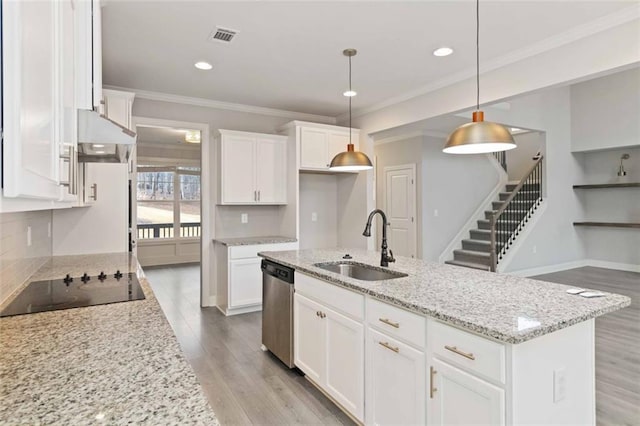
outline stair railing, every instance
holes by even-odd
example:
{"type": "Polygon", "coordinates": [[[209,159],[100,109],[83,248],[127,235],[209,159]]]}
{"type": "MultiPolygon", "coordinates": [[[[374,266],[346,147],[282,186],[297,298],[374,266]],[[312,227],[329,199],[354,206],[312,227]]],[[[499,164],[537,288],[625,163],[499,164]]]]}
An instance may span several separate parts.
{"type": "Polygon", "coordinates": [[[525,175],[497,210],[493,211],[490,217],[490,239],[491,271],[496,272],[498,264],[520,231],[542,199],[543,177],[543,155],[535,155],[534,163],[525,175]],[[515,205],[520,205],[521,209],[513,210],[515,205]]]}
{"type": "Polygon", "coordinates": [[[499,163],[505,172],[507,172],[507,170],[506,151],[501,151],[497,152],[494,152],[493,155],[494,157],[499,163]]]}

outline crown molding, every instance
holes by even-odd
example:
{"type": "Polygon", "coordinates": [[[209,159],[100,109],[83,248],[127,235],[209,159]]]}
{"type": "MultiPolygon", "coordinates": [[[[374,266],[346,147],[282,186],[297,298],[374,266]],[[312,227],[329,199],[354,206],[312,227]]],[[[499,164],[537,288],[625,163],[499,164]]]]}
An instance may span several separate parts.
{"type": "Polygon", "coordinates": [[[328,116],[283,110],[265,107],[255,106],[221,101],[203,98],[190,97],[166,93],[142,90],[109,85],[105,85],[104,89],[131,92],[135,93],[136,98],[157,101],[175,103],[202,107],[270,116],[288,118],[294,120],[301,120],[332,124],[336,124],[336,118],[328,116]]]}
{"type": "Polygon", "coordinates": [[[425,137],[423,136],[438,138],[446,139],[449,135],[446,133],[428,130],[421,130],[404,133],[401,133],[396,135],[383,138],[379,139],[374,139],[374,146],[377,146],[400,141],[411,139],[417,137],[425,137]]]}
{"type": "MultiPolygon", "coordinates": [[[[525,47],[487,61],[483,61],[480,68],[480,74],[489,72],[563,46],[570,43],[627,23],[636,20],[640,19],[640,3],[575,27],[559,34],[542,40],[525,47]]],[[[361,109],[353,110],[352,116],[358,117],[414,98],[460,82],[474,77],[476,72],[474,67],[459,72],[414,90],[361,109]]],[[[348,118],[348,114],[342,114],[336,118],[339,123],[348,118]]]]}

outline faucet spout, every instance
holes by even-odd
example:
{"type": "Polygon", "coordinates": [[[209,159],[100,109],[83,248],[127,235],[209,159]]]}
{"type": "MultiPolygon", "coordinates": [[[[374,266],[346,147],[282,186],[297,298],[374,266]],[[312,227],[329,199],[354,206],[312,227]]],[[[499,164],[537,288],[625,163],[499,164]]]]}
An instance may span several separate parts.
{"type": "Polygon", "coordinates": [[[391,250],[388,251],[387,236],[387,228],[388,224],[386,214],[380,209],[374,209],[369,215],[363,234],[366,238],[371,236],[371,229],[372,221],[375,215],[378,214],[381,216],[383,222],[382,229],[381,261],[380,264],[383,267],[388,267],[389,262],[395,262],[395,259],[391,250]]]}

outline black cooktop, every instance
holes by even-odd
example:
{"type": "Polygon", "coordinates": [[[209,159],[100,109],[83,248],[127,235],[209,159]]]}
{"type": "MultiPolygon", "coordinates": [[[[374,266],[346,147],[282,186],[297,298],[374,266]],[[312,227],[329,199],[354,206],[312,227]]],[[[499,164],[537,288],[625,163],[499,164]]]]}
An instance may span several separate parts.
{"type": "Polygon", "coordinates": [[[0,317],[74,308],[113,303],[145,299],[143,291],[135,273],[124,273],[118,272],[108,275],[103,272],[95,276],[90,276],[85,273],[82,277],[72,277],[68,275],[64,278],[60,279],[31,282],[15,299],[0,312],[0,317]]]}

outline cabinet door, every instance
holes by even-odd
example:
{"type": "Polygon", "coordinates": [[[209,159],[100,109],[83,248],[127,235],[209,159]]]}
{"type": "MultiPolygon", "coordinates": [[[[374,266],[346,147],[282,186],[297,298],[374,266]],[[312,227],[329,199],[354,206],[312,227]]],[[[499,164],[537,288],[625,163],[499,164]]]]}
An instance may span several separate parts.
{"type": "Polygon", "coordinates": [[[124,92],[108,90],[103,90],[104,106],[104,113],[109,119],[130,130],[133,130],[132,122],[131,118],[132,114],[132,95],[128,93],[124,92]]]}
{"type": "Polygon", "coordinates": [[[330,161],[328,158],[328,132],[322,129],[304,128],[300,128],[300,168],[319,169],[327,169],[330,161]]]}
{"type": "Polygon", "coordinates": [[[339,403],[358,419],[364,421],[364,327],[362,323],[357,322],[327,308],[321,308],[325,315],[323,319],[326,324],[326,375],[325,384],[327,392],[339,403]]]}
{"type": "Polygon", "coordinates": [[[284,140],[262,139],[256,140],[256,188],[258,192],[258,203],[286,203],[286,169],[287,165],[286,156],[286,146],[284,140]]]}
{"type": "Polygon", "coordinates": [[[58,84],[56,68],[57,40],[56,34],[59,12],[59,3],[51,1],[6,1],[2,3],[3,103],[3,175],[4,195],[8,197],[22,197],[55,200],[60,199],[59,176],[59,156],[57,114],[58,84]]]}
{"type": "Polygon", "coordinates": [[[235,260],[229,261],[229,307],[233,308],[261,304],[262,302],[262,274],[260,265],[261,263],[261,258],[248,258],[250,259],[235,260]]]}
{"type": "Polygon", "coordinates": [[[428,401],[429,425],[503,425],[505,421],[504,392],[503,390],[476,377],[437,359],[432,358],[430,364],[433,371],[430,375],[433,381],[430,385],[432,389],[432,396],[428,401]]]}
{"type": "Polygon", "coordinates": [[[367,342],[367,423],[378,425],[413,425],[424,424],[425,418],[425,397],[426,385],[425,366],[426,366],[424,353],[381,333],[369,328],[367,342]]]}
{"type": "Polygon", "coordinates": [[[94,109],[98,109],[103,101],[102,84],[102,43],[101,12],[101,7],[100,0],[91,0],[92,14],[92,30],[91,34],[92,46],[92,76],[94,109]]]}
{"type": "MultiPolygon", "coordinates": [[[[330,164],[333,158],[338,154],[347,150],[347,146],[349,142],[349,134],[347,133],[329,132],[328,153],[328,163],[330,164]]],[[[355,131],[352,135],[352,141],[356,142],[355,141],[356,136],[355,131]]]]}
{"type": "Polygon", "coordinates": [[[255,163],[255,139],[251,137],[235,136],[222,136],[221,166],[222,204],[252,204],[257,202],[257,195],[255,187],[256,172],[255,163]]]}
{"type": "Polygon", "coordinates": [[[294,363],[299,368],[312,380],[318,385],[323,386],[323,379],[325,376],[325,362],[326,358],[325,353],[326,331],[325,322],[318,314],[323,310],[323,306],[297,293],[294,293],[294,363]]]}

